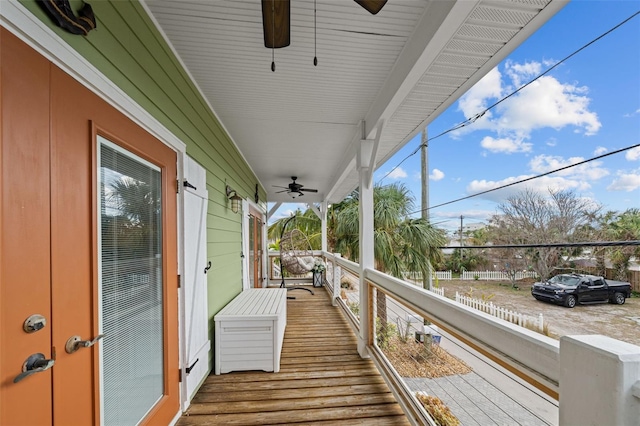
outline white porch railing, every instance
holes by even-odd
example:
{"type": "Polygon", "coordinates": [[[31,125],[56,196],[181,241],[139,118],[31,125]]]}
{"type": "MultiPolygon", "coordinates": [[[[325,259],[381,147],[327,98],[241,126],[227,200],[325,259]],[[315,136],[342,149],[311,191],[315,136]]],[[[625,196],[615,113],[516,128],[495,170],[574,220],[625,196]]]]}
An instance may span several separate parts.
{"type": "Polygon", "coordinates": [[[531,316],[494,305],[493,302],[488,302],[483,300],[470,297],[460,294],[456,291],[455,298],[456,302],[460,303],[489,314],[498,318],[505,320],[523,327],[543,332],[544,328],[544,320],[541,312],[538,317],[531,316]]]}
{"type": "Polygon", "coordinates": [[[565,336],[558,341],[449,299],[378,271],[368,269],[364,271],[365,285],[370,289],[361,292],[345,291],[339,277],[352,276],[349,281],[356,281],[360,270],[359,265],[328,253],[322,252],[333,270],[340,270],[340,274],[327,275],[327,289],[332,293],[335,305],[342,307],[348,314],[355,332],[367,343],[368,352],[388,382],[410,418],[415,422],[431,422],[420,416],[424,412],[376,345],[375,316],[376,309],[375,294],[382,292],[391,300],[411,310],[436,325],[443,331],[461,337],[472,347],[557,400],[561,391],[563,395],[560,405],[560,424],[581,424],[585,423],[621,425],[634,424],[640,416],[640,347],[602,336],[565,336]],[[374,325],[368,336],[360,336],[358,306],[367,303],[369,317],[365,320],[374,325]],[[599,368],[597,377],[588,366],[598,364],[599,368]],[[359,300],[358,294],[364,294],[368,300],[359,300]],[[577,369],[583,373],[571,375],[577,369]],[[597,397],[606,393],[606,398],[597,397]]]}
{"type": "MultiPolygon", "coordinates": [[[[463,280],[509,280],[510,276],[503,271],[490,271],[463,271],[460,278],[463,280]]],[[[515,273],[515,279],[520,280],[526,278],[537,278],[537,273],[530,271],[519,271],[515,273]]]]}

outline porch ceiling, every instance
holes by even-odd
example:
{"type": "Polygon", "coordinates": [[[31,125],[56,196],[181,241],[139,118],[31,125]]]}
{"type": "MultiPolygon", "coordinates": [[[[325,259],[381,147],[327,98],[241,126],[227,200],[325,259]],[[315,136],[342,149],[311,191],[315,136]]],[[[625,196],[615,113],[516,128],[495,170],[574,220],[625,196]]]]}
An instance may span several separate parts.
{"type": "Polygon", "coordinates": [[[146,5],[205,97],[266,190],[268,201],[338,202],[359,185],[355,164],[356,147],[363,134],[370,139],[376,136],[377,123],[383,119],[385,123],[376,157],[376,165],[382,164],[562,7],[567,3],[562,0],[436,0],[390,0],[379,14],[372,16],[352,0],[317,0],[317,49],[318,65],[314,68],[314,0],[291,0],[291,46],[275,50],[276,72],[270,70],[272,51],[264,47],[260,0],[146,0],[146,5]],[[294,200],[273,185],[286,186],[293,175],[306,187],[319,189],[318,194],[306,193],[303,198],[294,200]]]}

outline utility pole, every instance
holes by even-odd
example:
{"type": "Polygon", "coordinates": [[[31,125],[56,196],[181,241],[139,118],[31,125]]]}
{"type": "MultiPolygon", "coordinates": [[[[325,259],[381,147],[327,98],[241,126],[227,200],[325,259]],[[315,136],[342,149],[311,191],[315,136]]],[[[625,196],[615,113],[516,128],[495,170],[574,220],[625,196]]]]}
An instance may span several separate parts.
{"type": "MultiPolygon", "coordinates": [[[[422,133],[421,148],[421,181],[422,185],[421,204],[422,217],[429,222],[429,187],[428,189],[429,181],[428,152],[428,143],[427,128],[426,126],[422,133]]],[[[430,290],[432,289],[432,273],[430,261],[428,267],[429,271],[426,278],[423,275],[423,288],[430,290]]]]}
{"type": "Polygon", "coordinates": [[[463,249],[462,249],[464,241],[463,240],[463,220],[464,216],[462,214],[460,217],[460,256],[462,261],[463,255],[463,249]]]}

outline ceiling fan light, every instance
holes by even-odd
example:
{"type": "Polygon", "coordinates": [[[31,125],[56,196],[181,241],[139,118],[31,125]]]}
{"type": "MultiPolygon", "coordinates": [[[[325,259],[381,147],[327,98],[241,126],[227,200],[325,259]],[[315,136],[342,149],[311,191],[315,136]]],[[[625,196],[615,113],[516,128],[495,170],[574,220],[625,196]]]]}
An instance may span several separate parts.
{"type": "Polygon", "coordinates": [[[384,6],[386,4],[387,0],[355,0],[356,2],[357,3],[369,12],[374,15],[378,13],[384,6]]]}
{"type": "Polygon", "coordinates": [[[270,48],[282,48],[290,45],[290,0],[262,0],[262,13],[264,40],[265,47],[270,48]]]}

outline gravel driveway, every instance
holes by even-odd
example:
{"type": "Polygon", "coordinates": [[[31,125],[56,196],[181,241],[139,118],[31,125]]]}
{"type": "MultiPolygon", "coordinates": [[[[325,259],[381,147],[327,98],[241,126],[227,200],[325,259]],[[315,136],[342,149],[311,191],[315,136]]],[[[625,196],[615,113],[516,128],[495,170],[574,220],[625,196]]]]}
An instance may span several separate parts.
{"type": "Polygon", "coordinates": [[[481,298],[483,294],[487,297],[493,295],[490,300],[496,305],[529,315],[536,316],[542,313],[545,320],[549,323],[550,337],[555,338],[565,335],[599,334],[604,335],[640,346],[640,298],[629,298],[624,305],[607,304],[579,305],[571,309],[535,300],[531,295],[530,290],[531,284],[525,284],[519,283],[519,290],[513,289],[509,284],[492,281],[451,280],[438,282],[439,286],[445,289],[445,296],[454,299],[456,291],[467,294],[473,287],[473,297],[481,298]]]}

